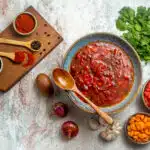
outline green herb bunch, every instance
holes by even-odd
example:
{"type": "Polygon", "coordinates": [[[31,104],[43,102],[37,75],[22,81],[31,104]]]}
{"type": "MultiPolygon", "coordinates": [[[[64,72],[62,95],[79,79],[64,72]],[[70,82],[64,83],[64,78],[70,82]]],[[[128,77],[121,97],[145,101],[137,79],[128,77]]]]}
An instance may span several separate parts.
{"type": "Polygon", "coordinates": [[[124,33],[122,35],[122,37],[126,39],[135,49],[139,55],[142,60],[149,61],[150,59],[150,8],[145,8],[147,7],[139,6],[136,11],[133,9],[129,7],[123,7],[119,12],[120,14],[117,20],[116,21],[116,26],[120,31],[124,31],[124,33]]]}

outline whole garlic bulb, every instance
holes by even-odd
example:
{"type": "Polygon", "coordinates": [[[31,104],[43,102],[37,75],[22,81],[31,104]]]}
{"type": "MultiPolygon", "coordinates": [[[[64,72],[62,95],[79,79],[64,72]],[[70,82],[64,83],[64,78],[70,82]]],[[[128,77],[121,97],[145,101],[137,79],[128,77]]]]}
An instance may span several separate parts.
{"type": "Polygon", "coordinates": [[[104,140],[109,141],[115,140],[120,134],[121,133],[121,129],[122,129],[121,125],[118,121],[114,121],[113,125],[109,125],[106,129],[101,132],[100,131],[100,135],[104,140]]]}

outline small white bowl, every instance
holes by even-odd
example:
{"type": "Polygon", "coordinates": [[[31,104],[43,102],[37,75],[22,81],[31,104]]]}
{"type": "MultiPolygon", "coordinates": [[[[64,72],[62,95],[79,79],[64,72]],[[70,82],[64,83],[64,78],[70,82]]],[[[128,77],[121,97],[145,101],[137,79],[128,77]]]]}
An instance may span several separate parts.
{"type": "Polygon", "coordinates": [[[0,64],[1,62],[0,73],[1,73],[3,69],[3,62],[1,56],[0,58],[0,64]]]}

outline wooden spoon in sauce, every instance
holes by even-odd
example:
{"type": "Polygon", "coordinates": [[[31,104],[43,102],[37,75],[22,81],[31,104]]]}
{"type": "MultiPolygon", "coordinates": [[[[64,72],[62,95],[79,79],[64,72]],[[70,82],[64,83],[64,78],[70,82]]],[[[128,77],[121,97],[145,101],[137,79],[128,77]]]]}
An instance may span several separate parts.
{"type": "Polygon", "coordinates": [[[53,70],[53,77],[55,84],[59,87],[64,90],[72,91],[76,93],[82,97],[97,113],[99,115],[109,124],[112,125],[113,123],[113,119],[106,113],[101,110],[99,110],[101,109],[97,106],[82,94],[77,87],[75,83],[75,81],[69,72],[68,72],[63,69],[57,68],[53,70]]]}

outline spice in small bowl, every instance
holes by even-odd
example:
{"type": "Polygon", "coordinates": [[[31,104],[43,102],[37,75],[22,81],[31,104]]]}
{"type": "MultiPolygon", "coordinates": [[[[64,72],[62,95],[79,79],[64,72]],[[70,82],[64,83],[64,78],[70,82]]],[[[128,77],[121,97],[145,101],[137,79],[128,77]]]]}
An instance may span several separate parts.
{"type": "Polygon", "coordinates": [[[0,59],[0,74],[2,72],[3,68],[3,62],[1,58],[0,59]]]}
{"type": "Polygon", "coordinates": [[[127,121],[125,128],[125,130],[129,139],[133,142],[137,144],[148,144],[150,141],[150,114],[148,113],[140,112],[138,113],[137,113],[131,116],[127,121]]]}
{"type": "Polygon", "coordinates": [[[20,35],[29,35],[34,32],[37,26],[37,21],[35,17],[32,13],[28,12],[24,12],[20,14],[16,17],[16,18],[13,23],[14,30],[20,35]]]}
{"type": "Polygon", "coordinates": [[[150,109],[150,80],[148,80],[145,84],[142,91],[142,98],[145,106],[149,109],[150,109]]]}

